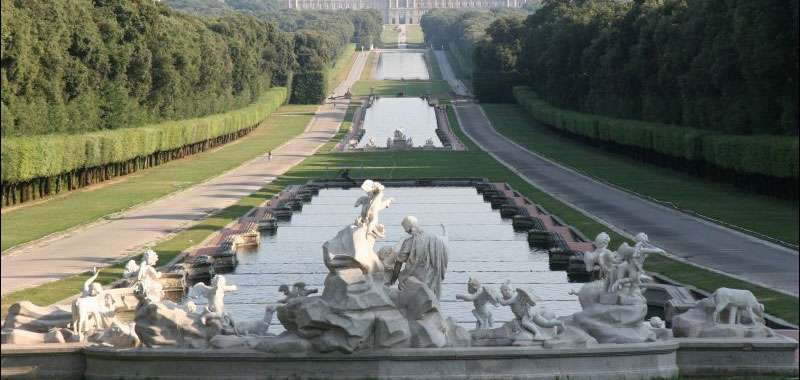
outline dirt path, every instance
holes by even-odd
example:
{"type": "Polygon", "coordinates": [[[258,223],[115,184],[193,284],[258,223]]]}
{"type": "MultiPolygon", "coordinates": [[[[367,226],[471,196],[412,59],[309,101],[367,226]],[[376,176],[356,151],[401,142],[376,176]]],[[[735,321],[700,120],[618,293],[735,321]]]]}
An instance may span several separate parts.
{"type": "MultiPolygon", "coordinates": [[[[130,210],[109,221],[97,223],[63,234],[47,238],[4,254],[0,259],[2,263],[2,295],[90,270],[94,266],[101,267],[135,253],[143,248],[166,238],[171,234],[189,227],[213,213],[237,202],[240,198],[249,195],[313,154],[336,133],[344,117],[347,106],[337,105],[327,102],[319,107],[315,115],[304,132],[273,151],[272,160],[261,156],[206,182],[145,205],[130,210]]],[[[367,52],[356,52],[354,63],[346,79],[336,87],[332,95],[341,96],[357,81],[366,62],[367,52]]]]}

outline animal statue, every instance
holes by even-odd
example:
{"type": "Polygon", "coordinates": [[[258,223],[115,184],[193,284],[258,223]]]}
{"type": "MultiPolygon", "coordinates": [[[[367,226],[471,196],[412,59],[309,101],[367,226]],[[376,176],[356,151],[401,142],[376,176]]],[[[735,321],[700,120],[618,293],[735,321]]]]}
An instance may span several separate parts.
{"type": "Polygon", "coordinates": [[[494,306],[498,306],[500,302],[500,296],[491,288],[483,286],[477,279],[470,277],[467,284],[468,294],[460,294],[456,295],[457,300],[472,301],[475,308],[472,312],[476,319],[476,330],[489,329],[493,328],[493,317],[491,312],[486,305],[491,304],[494,306]]]}
{"type": "Polygon", "coordinates": [[[264,336],[269,334],[269,328],[271,324],[276,307],[276,304],[269,304],[265,306],[265,312],[263,320],[245,321],[232,323],[235,335],[242,336],[264,336]]]}
{"type": "Polygon", "coordinates": [[[279,286],[279,292],[283,293],[285,297],[277,302],[284,303],[288,303],[292,299],[298,297],[306,297],[311,294],[317,293],[319,289],[313,288],[306,289],[306,284],[303,282],[297,282],[290,288],[287,284],[283,284],[279,286]]]}
{"type": "Polygon", "coordinates": [[[202,283],[195,284],[189,291],[189,297],[194,298],[205,297],[208,302],[207,311],[217,313],[222,316],[224,312],[224,296],[225,292],[234,291],[238,288],[234,285],[227,285],[225,277],[221,275],[215,275],[211,282],[211,286],[208,286],[202,283]]]}
{"type": "Polygon", "coordinates": [[[114,317],[115,309],[115,302],[112,295],[104,293],[102,286],[98,283],[94,282],[99,274],[96,266],[93,270],[93,275],[84,282],[83,289],[81,296],[72,303],[72,329],[82,342],[85,338],[85,334],[90,331],[110,327],[114,317]]]}
{"type": "Polygon", "coordinates": [[[714,300],[715,309],[713,313],[713,319],[715,323],[720,323],[720,313],[725,310],[728,310],[728,324],[731,325],[741,323],[741,313],[738,313],[739,309],[743,309],[748,315],[752,324],[759,322],[763,323],[764,319],[764,308],[763,304],[759,303],[756,298],[751,292],[747,290],[724,288],[718,288],[710,297],[714,300]]]}
{"type": "Polygon", "coordinates": [[[135,331],[135,323],[133,322],[126,324],[114,321],[109,328],[91,338],[92,341],[102,346],[121,348],[134,348],[141,345],[141,341],[135,331]]]}

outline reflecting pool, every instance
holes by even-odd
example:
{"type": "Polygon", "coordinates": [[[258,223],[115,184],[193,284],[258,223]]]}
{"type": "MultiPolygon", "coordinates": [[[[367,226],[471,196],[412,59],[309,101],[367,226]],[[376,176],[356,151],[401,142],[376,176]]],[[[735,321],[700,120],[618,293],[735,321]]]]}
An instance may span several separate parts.
{"type": "Polygon", "coordinates": [[[386,147],[387,139],[394,137],[394,130],[400,130],[408,137],[412,139],[414,146],[420,147],[425,145],[427,140],[431,139],[435,147],[443,146],[435,132],[437,124],[434,108],[424,99],[416,97],[406,98],[379,98],[366,111],[363,124],[365,134],[358,144],[357,148],[364,148],[371,137],[377,147],[386,147]]]}
{"type": "Polygon", "coordinates": [[[422,52],[405,52],[383,51],[380,55],[376,75],[376,79],[381,80],[429,80],[429,74],[422,52]]]}
{"type": "MultiPolygon", "coordinates": [[[[400,226],[401,219],[407,215],[417,216],[424,230],[440,234],[444,225],[449,240],[450,253],[448,271],[442,286],[442,314],[456,319],[463,327],[474,328],[471,302],[456,301],[455,294],[466,292],[466,284],[470,275],[499,291],[499,287],[507,278],[516,287],[522,287],[533,291],[541,300],[540,304],[545,305],[559,315],[568,315],[580,310],[577,298],[567,293],[573,289],[577,291],[582,283],[569,283],[565,271],[549,271],[547,253],[529,248],[525,233],[514,232],[510,220],[505,220],[471,187],[386,187],[386,197],[395,197],[395,202],[380,214],[381,221],[386,227],[386,238],[378,241],[375,248],[396,244],[407,236],[400,226]]],[[[237,285],[239,289],[225,295],[226,311],[230,312],[234,319],[260,319],[263,315],[264,306],[284,297],[277,291],[280,285],[303,281],[309,286],[321,289],[327,272],[322,260],[322,244],[355,218],[359,210],[353,207],[357,198],[364,194],[359,188],[349,189],[323,189],[288,222],[281,222],[276,234],[263,236],[258,250],[238,253],[240,262],[234,273],[226,275],[230,283],[237,285]]],[[[512,319],[509,307],[492,308],[496,323],[512,319]]],[[[273,332],[283,331],[276,317],[273,321],[273,332]]]]}

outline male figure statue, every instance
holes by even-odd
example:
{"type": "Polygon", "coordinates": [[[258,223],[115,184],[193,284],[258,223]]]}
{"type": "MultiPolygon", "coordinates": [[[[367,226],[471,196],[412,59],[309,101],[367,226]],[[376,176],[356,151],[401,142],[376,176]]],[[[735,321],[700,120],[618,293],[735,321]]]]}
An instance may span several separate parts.
{"type": "Polygon", "coordinates": [[[403,241],[400,249],[397,254],[396,262],[390,284],[399,280],[398,287],[402,290],[406,281],[410,277],[414,277],[429,287],[439,299],[441,292],[441,282],[445,277],[448,261],[448,249],[444,240],[440,237],[426,232],[422,230],[416,217],[412,216],[406,216],[401,223],[404,229],[410,236],[403,241]]]}

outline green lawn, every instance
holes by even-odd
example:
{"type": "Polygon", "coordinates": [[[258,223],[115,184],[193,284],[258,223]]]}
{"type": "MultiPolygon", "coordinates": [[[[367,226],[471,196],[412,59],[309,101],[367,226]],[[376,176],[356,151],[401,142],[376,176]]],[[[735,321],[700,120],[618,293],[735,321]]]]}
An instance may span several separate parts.
{"type": "Polygon", "coordinates": [[[714,219],[794,244],[798,243],[799,213],[798,203],[746,192],[729,185],[705,180],[670,169],[637,161],[557,134],[528,116],[524,109],[514,104],[483,104],[483,108],[498,131],[529,149],[591,176],[658,200],[671,203],[680,208],[690,210],[714,219]]]}
{"type": "Polygon", "coordinates": [[[406,26],[406,43],[411,44],[420,44],[424,43],[424,38],[422,30],[419,24],[410,24],[406,26]]]}
{"type": "Polygon", "coordinates": [[[447,97],[450,88],[446,81],[439,80],[427,81],[409,80],[405,81],[397,80],[386,80],[382,81],[374,80],[363,80],[358,82],[353,86],[352,91],[354,96],[366,96],[370,94],[370,89],[373,88],[376,94],[386,96],[395,96],[399,91],[404,91],[406,96],[420,96],[428,94],[440,94],[440,97],[447,97]]]}
{"type": "Polygon", "coordinates": [[[328,68],[327,79],[327,87],[329,91],[332,91],[337,84],[345,80],[354,62],[353,57],[356,50],[356,45],[352,43],[347,45],[344,51],[339,56],[332,67],[328,68]]]}
{"type": "Polygon", "coordinates": [[[395,25],[383,25],[383,29],[381,35],[381,42],[385,45],[390,45],[397,44],[398,42],[399,31],[397,30],[395,25]]]}
{"type": "Polygon", "coordinates": [[[227,171],[284,143],[302,132],[317,106],[313,105],[283,106],[258,128],[235,143],[226,145],[219,149],[201,153],[132,174],[114,182],[72,192],[41,203],[15,209],[2,214],[2,250],[89,222],[105,216],[186,188],[227,171]],[[285,115],[299,112],[303,117],[285,115]]]}
{"type": "Polygon", "coordinates": [[[429,74],[430,80],[442,80],[441,70],[438,63],[436,56],[433,51],[429,49],[425,52],[424,56],[429,74]]]}

